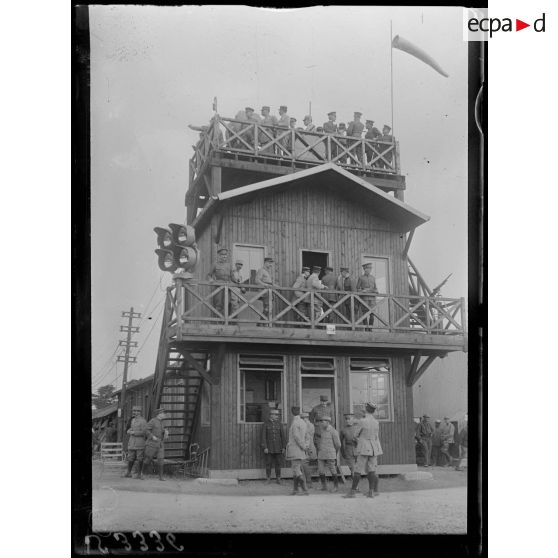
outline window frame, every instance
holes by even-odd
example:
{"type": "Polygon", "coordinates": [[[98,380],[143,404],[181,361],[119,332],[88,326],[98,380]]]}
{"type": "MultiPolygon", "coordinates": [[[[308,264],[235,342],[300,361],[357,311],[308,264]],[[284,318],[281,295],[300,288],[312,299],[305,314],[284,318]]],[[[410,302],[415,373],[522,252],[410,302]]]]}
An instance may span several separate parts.
{"type": "Polygon", "coordinates": [[[386,267],[388,275],[387,281],[388,289],[388,293],[378,293],[381,294],[394,295],[393,284],[392,261],[392,257],[389,255],[381,255],[366,253],[360,253],[360,268],[358,272],[358,276],[362,275],[362,266],[365,262],[367,258],[387,260],[387,267],[386,267]]]}
{"type": "MultiPolygon", "coordinates": [[[[250,425],[259,424],[264,424],[264,421],[254,422],[249,422],[242,418],[242,400],[244,399],[244,412],[246,407],[245,394],[244,389],[244,398],[242,396],[242,380],[244,371],[269,371],[269,369],[241,369],[240,358],[242,356],[263,357],[280,357],[282,360],[282,370],[271,370],[280,373],[281,381],[281,386],[280,390],[281,396],[282,412],[281,423],[286,424],[288,419],[287,415],[286,394],[287,396],[286,367],[286,355],[282,354],[278,354],[267,355],[259,353],[250,353],[244,352],[236,354],[237,382],[237,423],[250,425]]],[[[246,411],[243,415],[246,416],[246,411]]]]}
{"type": "Polygon", "coordinates": [[[377,422],[390,423],[395,422],[395,415],[393,391],[393,361],[391,357],[375,356],[367,357],[352,355],[354,356],[349,356],[348,368],[349,376],[349,390],[350,412],[353,412],[354,405],[353,402],[353,387],[352,374],[372,374],[372,372],[362,371],[355,371],[351,370],[351,359],[355,358],[356,359],[369,358],[372,360],[382,360],[387,362],[389,366],[389,372],[381,374],[389,376],[389,394],[388,392],[389,400],[389,418],[385,419],[376,417],[377,422]]]}

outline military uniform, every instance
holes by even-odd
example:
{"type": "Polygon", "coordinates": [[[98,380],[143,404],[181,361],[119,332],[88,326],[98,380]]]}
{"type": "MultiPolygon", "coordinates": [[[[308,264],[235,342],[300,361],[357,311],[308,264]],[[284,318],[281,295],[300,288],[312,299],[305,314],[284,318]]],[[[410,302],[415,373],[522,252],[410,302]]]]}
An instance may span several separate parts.
{"type": "MultiPolygon", "coordinates": [[[[326,274],[322,277],[321,281],[327,290],[336,290],[336,285],[337,279],[332,270],[326,272],[326,274]]],[[[332,306],[336,303],[338,299],[338,295],[334,293],[324,293],[323,298],[332,306]]],[[[327,317],[326,317],[324,321],[330,323],[334,323],[336,322],[335,318],[336,316],[333,310],[327,317]]],[[[327,310],[330,308],[326,308],[326,312],[327,310]]]]}
{"type": "MultiPolygon", "coordinates": [[[[306,281],[306,287],[308,290],[319,291],[324,289],[325,287],[322,283],[319,278],[319,271],[313,271],[306,281]]],[[[316,296],[314,296],[313,314],[314,320],[317,320],[321,315],[323,311],[323,302],[316,296]]],[[[312,307],[310,302],[308,302],[308,316],[311,316],[312,307]]]]}
{"type": "Polygon", "coordinates": [[[282,453],[286,445],[285,436],[281,424],[278,419],[275,421],[269,420],[262,426],[261,441],[262,450],[269,450],[265,453],[266,467],[266,475],[268,480],[270,479],[272,466],[274,467],[277,481],[281,476],[281,461],[282,453]]]}
{"type": "Polygon", "coordinates": [[[438,420],[434,429],[432,436],[431,462],[432,466],[437,466],[439,463],[440,456],[441,438],[440,425],[438,420]]]}
{"type": "Polygon", "coordinates": [[[452,463],[453,459],[449,452],[449,445],[454,443],[454,438],[455,428],[453,424],[444,418],[444,422],[440,426],[441,440],[441,444],[440,453],[446,457],[447,461],[446,466],[452,463]]]}
{"type": "Polygon", "coordinates": [[[373,415],[368,413],[360,422],[356,430],[357,444],[356,448],[357,456],[355,471],[360,474],[371,472],[375,472],[377,465],[377,457],[383,453],[379,438],[379,424],[373,415]]]}
{"type": "MultiPolygon", "coordinates": [[[[348,292],[352,292],[356,291],[356,282],[352,276],[342,277],[344,276],[340,274],[337,279],[335,289],[339,291],[348,292]]],[[[341,311],[350,323],[351,321],[351,301],[349,297],[348,299],[343,302],[340,308],[341,311]]]]}
{"type": "MultiPolygon", "coordinates": [[[[231,314],[237,311],[241,302],[240,295],[246,292],[246,289],[242,288],[233,287],[231,289],[230,300],[230,304],[231,314]]],[[[244,278],[242,274],[242,270],[237,270],[236,267],[231,272],[231,281],[236,284],[240,285],[244,282],[244,278]]],[[[236,315],[235,318],[239,318],[236,315]]]]}
{"type": "MultiPolygon", "coordinates": [[[[318,428],[320,432],[317,445],[318,471],[322,485],[322,490],[327,490],[326,479],[326,474],[329,469],[334,483],[334,491],[337,491],[338,481],[336,467],[337,452],[340,450],[341,445],[338,433],[329,423],[325,429],[320,425],[318,428]]],[[[332,420],[327,416],[322,418],[332,420]]]]}
{"type": "MultiPolygon", "coordinates": [[[[255,278],[255,284],[265,287],[274,287],[273,279],[270,273],[266,267],[261,267],[257,272],[255,278]]],[[[261,298],[263,306],[263,313],[266,318],[269,319],[271,293],[265,292],[261,298]]]]}
{"type": "Polygon", "coordinates": [[[356,454],[357,438],[356,436],[360,428],[360,427],[357,423],[352,425],[343,427],[340,432],[341,454],[345,464],[349,467],[352,476],[354,474],[355,464],[357,453],[356,454]]]}
{"type": "MultiPolygon", "coordinates": [[[[393,144],[393,136],[389,133],[390,129],[386,132],[384,130],[381,137],[381,141],[386,143],[380,144],[382,153],[388,150],[391,146],[387,144],[393,144]]],[[[392,149],[382,157],[390,164],[387,164],[383,161],[381,161],[384,168],[389,168],[393,160],[393,156],[394,150],[392,149]]]]}
{"type": "MultiPolygon", "coordinates": [[[[138,462],[137,471],[137,478],[141,478],[141,474],[144,457],[144,452],[146,443],[145,439],[147,424],[146,420],[139,414],[132,417],[128,425],[127,432],[129,436],[127,448],[127,452],[128,460],[126,477],[131,477],[133,468],[136,461],[138,462]]],[[[141,407],[137,406],[132,407],[133,412],[141,412],[141,407]]]]}
{"type": "MultiPolygon", "coordinates": [[[[285,130],[290,128],[290,118],[286,111],[286,106],[285,111],[282,115],[280,112],[277,122],[277,127],[279,128],[276,135],[278,136],[284,134],[285,130]]],[[[288,146],[290,136],[287,135],[278,142],[284,146],[288,146]]],[[[287,153],[279,153],[285,155],[287,153]]]]}
{"type": "MultiPolygon", "coordinates": [[[[358,291],[362,291],[366,293],[378,293],[375,280],[373,275],[368,275],[364,274],[359,277],[356,287],[358,291]]],[[[376,297],[369,294],[361,294],[360,297],[369,307],[373,308],[375,303],[376,297]]],[[[374,314],[372,313],[364,319],[365,320],[358,325],[367,325],[371,327],[374,322],[374,314]]],[[[359,318],[360,318],[369,311],[366,307],[359,305],[359,318]]]]}
{"type": "MultiPolygon", "coordinates": [[[[232,267],[230,262],[226,261],[222,262],[218,260],[213,263],[213,264],[208,274],[208,279],[221,283],[228,283],[231,281],[232,267]]],[[[225,290],[223,289],[214,295],[213,302],[216,310],[224,317],[225,290]]],[[[222,250],[218,251],[222,253],[222,250]]]]}
{"type": "MultiPolygon", "coordinates": [[[[259,132],[259,142],[260,146],[267,144],[271,142],[275,136],[275,129],[273,129],[278,126],[278,118],[270,114],[264,115],[262,114],[260,124],[264,126],[270,126],[275,127],[273,128],[265,128],[265,133],[263,130],[259,132]]],[[[267,153],[272,154],[275,152],[273,144],[272,146],[261,149],[261,153],[267,153]]],[[[268,110],[269,110],[269,107],[263,107],[268,110]]]]}
{"type": "MultiPolygon", "coordinates": [[[[299,289],[306,288],[306,278],[303,272],[297,278],[292,286],[293,289],[299,289]]],[[[295,306],[298,311],[305,316],[308,317],[308,301],[307,303],[308,295],[303,301],[296,304],[295,306]]],[[[305,291],[295,290],[294,293],[295,299],[302,297],[306,294],[305,291]]],[[[305,322],[304,318],[295,312],[295,320],[301,322],[305,322]]]]}
{"type": "Polygon", "coordinates": [[[143,465],[142,472],[152,462],[154,457],[157,457],[158,470],[159,474],[159,480],[164,481],[163,475],[164,463],[164,441],[167,436],[167,432],[163,425],[164,413],[164,409],[157,409],[155,412],[155,417],[150,420],[147,424],[146,433],[145,459],[143,465]]]}
{"type": "MultiPolygon", "coordinates": [[[[336,134],[338,130],[337,124],[333,121],[329,120],[323,124],[323,132],[327,134],[336,134]]],[[[337,146],[331,144],[331,148],[328,154],[328,161],[332,161],[332,159],[336,157],[337,153],[337,146]]],[[[336,113],[328,113],[328,118],[332,114],[336,113]]]]}
{"type": "Polygon", "coordinates": [[[416,431],[416,436],[419,442],[423,448],[425,463],[423,464],[427,467],[430,466],[430,457],[432,450],[432,436],[434,431],[432,426],[427,420],[428,417],[423,417],[423,420],[419,424],[416,431]]]}
{"type": "MultiPolygon", "coordinates": [[[[347,129],[347,137],[358,139],[360,140],[362,136],[362,132],[364,131],[364,125],[361,121],[356,119],[357,114],[361,116],[361,113],[355,113],[355,120],[349,123],[347,129]]],[[[362,163],[362,147],[360,144],[353,152],[355,153],[358,160],[362,163]]],[[[355,142],[351,142],[350,146],[351,144],[355,142]]]]}
{"type": "MultiPolygon", "coordinates": [[[[367,121],[367,130],[365,135],[365,139],[372,143],[373,148],[367,145],[366,144],[365,151],[368,165],[372,165],[374,154],[373,147],[376,151],[380,151],[380,145],[375,141],[381,138],[381,132],[377,128],[373,126],[374,122],[372,121],[367,121]]],[[[378,166],[376,162],[374,166],[378,166]]]]}
{"type": "MultiPolygon", "coordinates": [[[[304,420],[306,427],[305,441],[307,446],[306,454],[306,458],[303,460],[302,467],[308,487],[312,488],[312,472],[309,463],[317,459],[317,450],[314,442],[315,428],[313,424],[308,420],[304,420]]],[[[307,418],[309,413],[304,413],[307,418]]]]}
{"type": "Polygon", "coordinates": [[[301,465],[303,460],[306,459],[306,452],[307,448],[306,443],[306,425],[303,419],[298,416],[294,416],[289,431],[288,442],[286,450],[286,458],[291,461],[292,470],[295,477],[302,475],[301,465]]]}

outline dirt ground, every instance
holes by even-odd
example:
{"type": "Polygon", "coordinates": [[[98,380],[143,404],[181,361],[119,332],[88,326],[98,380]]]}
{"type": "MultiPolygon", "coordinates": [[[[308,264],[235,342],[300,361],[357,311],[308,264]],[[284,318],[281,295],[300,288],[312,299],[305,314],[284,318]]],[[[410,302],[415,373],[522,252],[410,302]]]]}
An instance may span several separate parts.
{"type": "MultiPolygon", "coordinates": [[[[108,471],[100,481],[94,469],[93,500],[93,530],[98,532],[107,531],[131,531],[216,532],[284,532],[403,533],[466,533],[466,473],[435,467],[428,469],[435,478],[428,480],[406,481],[398,477],[380,479],[380,495],[372,500],[359,493],[355,499],[345,499],[341,496],[349,489],[349,483],[341,485],[338,493],[320,492],[316,482],[309,496],[290,496],[292,481],[286,480],[280,485],[265,485],[263,481],[241,481],[238,486],[223,486],[211,484],[200,484],[194,479],[169,479],[164,482],[152,477],[144,481],[121,478],[118,472],[108,471]]],[[[366,493],[368,483],[362,479],[360,489],[366,493]]]]}

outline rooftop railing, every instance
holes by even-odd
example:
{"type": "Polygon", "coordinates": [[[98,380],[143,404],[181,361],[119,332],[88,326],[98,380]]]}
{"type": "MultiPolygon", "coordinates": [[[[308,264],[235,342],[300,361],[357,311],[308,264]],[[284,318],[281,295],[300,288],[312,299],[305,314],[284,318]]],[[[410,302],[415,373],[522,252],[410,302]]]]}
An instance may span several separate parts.
{"type": "Polygon", "coordinates": [[[191,182],[201,175],[213,152],[235,155],[243,155],[266,159],[271,163],[289,162],[316,165],[332,162],[350,170],[390,174],[399,174],[398,144],[394,139],[386,140],[379,138],[373,140],[363,137],[355,137],[323,132],[308,132],[301,129],[263,125],[257,122],[248,122],[226,118],[216,115],[211,121],[208,127],[203,129],[198,142],[194,147],[194,155],[190,161],[190,174],[191,182]]]}
{"type": "Polygon", "coordinates": [[[358,291],[348,292],[329,290],[320,291],[277,287],[270,288],[244,284],[237,286],[227,283],[178,281],[176,285],[168,288],[167,301],[171,309],[169,326],[191,326],[208,325],[261,326],[266,327],[324,329],[333,324],[338,331],[352,331],[419,332],[435,335],[465,335],[465,300],[452,298],[396,295],[378,293],[374,294],[358,291]]]}

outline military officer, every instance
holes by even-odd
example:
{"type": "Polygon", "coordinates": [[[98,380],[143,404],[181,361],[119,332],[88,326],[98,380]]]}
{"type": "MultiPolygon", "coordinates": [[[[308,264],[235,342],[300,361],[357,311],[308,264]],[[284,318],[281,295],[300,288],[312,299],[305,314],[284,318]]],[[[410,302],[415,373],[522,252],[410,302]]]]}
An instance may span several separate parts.
{"type": "Polygon", "coordinates": [[[306,440],[306,424],[300,416],[300,407],[294,405],[291,409],[293,419],[289,431],[288,442],[286,452],[286,459],[291,461],[291,465],[293,474],[293,488],[292,495],[298,495],[298,487],[300,486],[303,490],[302,495],[308,495],[306,481],[302,469],[302,463],[306,458],[308,447],[306,440]]]}
{"type": "Polygon", "coordinates": [[[309,419],[315,426],[323,416],[327,416],[331,417],[335,415],[334,414],[332,406],[327,395],[319,395],[320,403],[312,408],[309,414],[309,419]]]}
{"type": "MultiPolygon", "coordinates": [[[[246,288],[240,287],[231,287],[230,301],[230,305],[231,315],[238,310],[241,300],[240,295],[246,293],[246,288]]],[[[235,260],[235,267],[231,273],[231,281],[237,285],[241,285],[244,281],[244,277],[242,273],[243,266],[244,264],[242,260],[235,260]]],[[[238,315],[233,317],[238,318],[238,315]]]]}
{"type": "MultiPolygon", "coordinates": [[[[361,121],[362,113],[357,111],[358,112],[354,112],[354,119],[349,124],[347,128],[347,136],[353,138],[361,140],[362,134],[364,130],[364,125],[361,121]]],[[[362,147],[360,146],[354,151],[359,161],[362,161],[362,147]]]]}
{"type": "MultiPolygon", "coordinates": [[[[293,289],[301,289],[306,287],[306,281],[310,274],[310,268],[306,266],[303,266],[300,274],[297,278],[292,286],[293,289]]],[[[308,311],[309,303],[307,302],[308,296],[302,301],[296,304],[295,303],[295,308],[304,316],[309,317],[308,311]]],[[[295,299],[301,298],[306,294],[305,291],[295,290],[294,293],[295,299]]],[[[296,321],[303,322],[305,321],[304,318],[295,312],[295,317],[296,321]]]]}
{"type": "Polygon", "coordinates": [[[357,454],[356,453],[357,439],[356,435],[359,429],[359,424],[355,422],[355,417],[353,413],[344,413],[345,425],[340,431],[339,435],[341,444],[341,455],[344,461],[343,464],[346,464],[349,468],[354,479],[354,472],[357,454]]]}
{"type": "MultiPolygon", "coordinates": [[[[366,120],[366,129],[365,140],[367,140],[367,143],[372,143],[372,147],[367,144],[365,150],[368,165],[372,165],[374,154],[373,147],[377,152],[379,149],[379,145],[375,141],[381,138],[381,134],[378,128],[374,127],[374,120],[366,120]]],[[[378,164],[376,162],[375,166],[378,164]]]]}
{"type": "MultiPolygon", "coordinates": [[[[280,135],[284,133],[286,129],[290,128],[290,118],[287,113],[287,106],[282,105],[279,109],[279,118],[277,122],[278,130],[276,135],[280,135]]],[[[278,142],[285,147],[288,143],[288,135],[278,142]]]]}
{"type": "Polygon", "coordinates": [[[440,431],[441,443],[440,454],[445,456],[447,462],[442,466],[446,467],[451,465],[453,461],[453,457],[451,455],[449,451],[449,446],[454,443],[455,427],[450,421],[449,417],[445,416],[442,423],[441,422],[440,431]]]}
{"type": "MultiPolygon", "coordinates": [[[[313,266],[311,274],[306,281],[306,289],[313,291],[320,291],[326,288],[320,280],[319,278],[319,274],[321,270],[321,266],[313,266]]],[[[313,313],[313,317],[316,322],[323,312],[323,301],[316,296],[314,296],[314,303],[312,309],[312,304],[313,303],[309,302],[308,314],[311,318],[313,313]]]]}
{"type": "Polygon", "coordinates": [[[146,435],[147,439],[145,449],[145,459],[143,464],[142,473],[145,469],[152,461],[154,457],[157,457],[159,480],[165,481],[163,476],[164,462],[164,442],[168,435],[168,430],[163,427],[163,420],[167,417],[164,408],[159,408],[155,410],[155,417],[148,422],[146,428],[146,435]]]}
{"type": "MultiPolygon", "coordinates": [[[[346,292],[352,292],[356,291],[356,282],[351,275],[349,267],[343,265],[340,269],[340,275],[338,276],[335,288],[336,290],[346,292]]],[[[351,321],[351,304],[350,297],[342,303],[340,310],[350,323],[351,321]]],[[[338,296],[344,296],[343,294],[338,296]]]]}
{"type": "MultiPolygon", "coordinates": [[[[356,287],[357,291],[362,291],[367,294],[361,295],[362,300],[370,307],[374,308],[376,297],[372,294],[368,293],[378,293],[374,276],[371,275],[372,265],[370,262],[362,265],[364,273],[358,279],[356,287]]],[[[360,325],[364,325],[368,326],[365,330],[370,330],[371,332],[374,321],[374,314],[370,313],[360,325]]],[[[359,308],[359,318],[366,314],[370,310],[362,305],[359,308]]]]}
{"type": "MultiPolygon", "coordinates": [[[[275,127],[278,125],[278,121],[276,117],[270,114],[270,106],[263,106],[261,110],[261,124],[265,126],[271,126],[275,127]]],[[[265,128],[265,132],[260,130],[259,137],[259,142],[260,146],[267,144],[272,141],[275,136],[275,128],[265,128]]],[[[262,149],[262,153],[267,153],[274,154],[274,145],[262,149]]]]}
{"type": "MultiPolygon", "coordinates": [[[[336,122],[335,124],[336,118],[336,113],[337,112],[333,111],[328,113],[328,121],[323,124],[323,131],[328,134],[333,134],[337,133],[338,129],[336,122]]],[[[328,154],[328,161],[331,161],[337,154],[337,149],[334,148],[337,146],[332,145],[329,153],[328,154]]]]}
{"type": "MultiPolygon", "coordinates": [[[[324,269],[325,273],[322,278],[321,281],[327,290],[336,290],[336,286],[337,278],[333,272],[333,268],[327,265],[324,269]]],[[[323,297],[328,303],[332,307],[337,301],[337,295],[334,293],[324,293],[323,297]]],[[[336,323],[335,316],[336,318],[334,311],[332,311],[325,317],[324,321],[328,323],[336,323]]],[[[325,311],[329,310],[327,307],[325,311]]]]}
{"type": "Polygon", "coordinates": [[[133,406],[132,411],[132,419],[127,432],[129,436],[128,445],[128,468],[125,477],[131,477],[134,464],[137,460],[137,469],[136,478],[142,479],[142,469],[144,457],[144,453],[146,442],[145,438],[147,426],[147,422],[141,414],[142,410],[141,406],[133,406]]]}
{"type": "MultiPolygon", "coordinates": [[[[230,262],[228,260],[228,248],[220,247],[217,252],[218,256],[207,275],[207,279],[212,282],[223,283],[227,283],[231,282],[231,278],[232,270],[230,262]]],[[[213,297],[213,303],[217,311],[224,317],[224,309],[225,293],[223,288],[213,297]]]]}
{"type": "Polygon", "coordinates": [[[313,488],[312,475],[310,464],[317,459],[317,450],[314,442],[315,426],[309,421],[309,412],[301,412],[300,416],[304,420],[306,427],[306,435],[305,439],[308,447],[306,451],[306,459],[303,460],[302,467],[307,484],[307,488],[311,489],[313,488]]]}
{"type": "MultiPolygon", "coordinates": [[[[334,148],[334,157],[341,154],[343,150],[347,148],[347,140],[343,139],[337,138],[342,147],[335,145],[334,148]]],[[[347,131],[346,124],[342,122],[338,124],[337,136],[346,137],[347,131]]],[[[346,155],[342,155],[340,159],[338,159],[338,163],[346,164],[348,162],[346,155]]]]}
{"type": "Polygon", "coordinates": [[[279,409],[271,409],[268,421],[265,422],[262,428],[261,439],[261,445],[265,455],[266,465],[266,484],[271,484],[271,470],[273,465],[275,471],[276,483],[281,485],[281,459],[286,447],[285,436],[279,418],[279,409]]]}
{"type": "Polygon", "coordinates": [[[328,469],[330,471],[334,484],[333,492],[337,492],[338,488],[338,480],[336,466],[337,453],[341,446],[339,436],[336,430],[331,425],[331,416],[323,415],[320,420],[319,425],[320,435],[318,439],[317,449],[318,465],[318,471],[321,483],[321,491],[327,491],[326,474],[328,469]]]}
{"type": "MultiPolygon", "coordinates": [[[[382,131],[381,141],[384,142],[381,146],[382,153],[387,151],[390,147],[389,144],[393,144],[393,137],[390,132],[391,132],[391,127],[387,125],[384,125],[382,131]]],[[[384,168],[390,168],[393,160],[393,156],[394,150],[390,149],[391,150],[382,157],[390,164],[386,164],[383,160],[382,164],[384,168]]]]}
{"type": "Polygon", "coordinates": [[[378,491],[377,460],[378,456],[383,454],[379,438],[379,424],[373,415],[377,407],[375,403],[365,403],[365,417],[361,419],[356,433],[357,443],[356,451],[357,457],[351,490],[343,497],[350,498],[355,498],[361,476],[367,475],[369,486],[368,497],[371,498],[380,493],[378,491]]]}
{"type": "Polygon", "coordinates": [[[429,468],[430,464],[430,458],[432,451],[432,438],[434,431],[432,426],[429,421],[430,417],[426,414],[424,414],[421,421],[418,426],[416,432],[416,437],[423,449],[424,455],[424,466],[429,468]]]}
{"type": "MultiPolygon", "coordinates": [[[[272,278],[271,271],[273,266],[274,260],[272,257],[265,257],[263,267],[258,270],[255,277],[255,284],[260,286],[269,288],[274,286],[275,284],[272,278]]],[[[261,320],[265,320],[269,319],[271,291],[267,291],[262,295],[263,311],[265,318],[261,318],[261,320]]]]}
{"type": "Polygon", "coordinates": [[[311,132],[311,133],[316,131],[316,127],[313,123],[312,118],[310,115],[306,115],[303,120],[303,122],[305,126],[304,131],[307,132],[311,132]]]}

